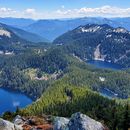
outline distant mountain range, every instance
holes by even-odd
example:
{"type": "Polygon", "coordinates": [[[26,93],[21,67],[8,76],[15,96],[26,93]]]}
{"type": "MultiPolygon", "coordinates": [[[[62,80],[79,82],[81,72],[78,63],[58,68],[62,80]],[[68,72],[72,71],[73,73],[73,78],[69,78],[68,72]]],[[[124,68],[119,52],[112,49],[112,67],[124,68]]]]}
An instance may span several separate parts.
{"type": "MultiPolygon", "coordinates": [[[[30,41],[45,41],[43,40],[47,39],[51,41],[52,41],[57,37],[63,34],[68,31],[73,30],[75,28],[76,28],[81,25],[92,24],[107,24],[113,27],[123,27],[129,30],[130,30],[130,19],[129,17],[123,18],[110,18],[92,17],[86,17],[82,18],[69,19],[65,19],[57,20],[59,19],[51,20],[36,20],[20,18],[0,18],[0,22],[5,24],[10,25],[16,28],[19,28],[28,32],[30,32],[34,34],[37,34],[39,38],[35,40],[31,37],[32,40],[30,41]]],[[[24,35],[25,38],[29,37],[27,35],[27,37],[24,35]]],[[[34,36],[35,39],[37,37],[35,36],[34,36]]]]}
{"type": "Polygon", "coordinates": [[[29,25],[34,23],[36,21],[32,19],[18,18],[7,17],[5,18],[0,18],[0,23],[6,24],[14,27],[17,27],[21,28],[29,25]]]}
{"type": "Polygon", "coordinates": [[[87,24],[89,25],[81,26],[80,26],[77,28],[64,34],[55,40],[54,41],[55,44],[60,45],[65,45],[65,48],[71,53],[83,59],[88,60],[99,60],[106,61],[123,65],[126,67],[130,67],[130,32],[124,28],[118,27],[119,28],[114,28],[106,24],[102,25],[94,24],[87,24]]]}
{"type": "Polygon", "coordinates": [[[10,28],[9,26],[8,28],[8,26],[4,24],[0,24],[0,50],[3,50],[1,51],[6,50],[11,50],[13,45],[15,48],[17,45],[21,45],[21,44],[23,45],[26,44],[24,45],[29,44],[31,43],[21,38],[14,33],[10,28]]]}
{"type": "Polygon", "coordinates": [[[117,26],[121,26],[115,21],[110,20],[112,19],[100,18],[94,18],[84,17],[86,18],[81,18],[65,20],[39,20],[34,23],[30,25],[25,28],[23,28],[27,31],[32,32],[45,37],[46,38],[52,41],[57,37],[68,31],[69,31],[81,25],[92,24],[108,24],[115,27],[117,26]]]}
{"type": "Polygon", "coordinates": [[[38,42],[48,42],[50,41],[37,34],[26,31],[21,29],[9,26],[7,27],[12,31],[18,36],[21,38],[22,38],[28,41],[37,43],[38,42]]]}

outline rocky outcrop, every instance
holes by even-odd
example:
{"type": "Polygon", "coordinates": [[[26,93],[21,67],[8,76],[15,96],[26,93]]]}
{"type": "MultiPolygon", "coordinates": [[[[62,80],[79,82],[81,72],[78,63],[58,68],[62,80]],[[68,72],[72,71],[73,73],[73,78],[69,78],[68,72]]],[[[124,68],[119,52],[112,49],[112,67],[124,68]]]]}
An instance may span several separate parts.
{"type": "Polygon", "coordinates": [[[4,120],[0,118],[0,130],[22,130],[24,129],[20,126],[14,124],[8,121],[4,120]]]}
{"type": "Polygon", "coordinates": [[[46,117],[38,117],[34,116],[30,117],[22,117],[18,115],[14,118],[13,124],[14,123],[15,125],[19,125],[23,127],[22,128],[25,130],[52,130],[53,128],[53,127],[49,122],[49,120],[47,121],[48,118],[46,117]]]}
{"type": "Polygon", "coordinates": [[[70,119],[62,117],[56,117],[54,121],[54,124],[52,125],[48,117],[38,117],[34,116],[30,117],[23,117],[19,116],[19,115],[14,118],[13,123],[10,122],[2,119],[0,119],[0,130],[105,130],[103,125],[99,122],[98,122],[83,114],[79,112],[74,114],[73,114],[70,119]]]}
{"type": "Polygon", "coordinates": [[[54,125],[54,130],[105,130],[103,125],[99,122],[96,121],[85,115],[81,113],[76,113],[72,115],[70,119],[62,118],[56,118],[54,125]]]}
{"type": "Polygon", "coordinates": [[[50,122],[46,120],[48,118],[42,117],[38,117],[34,116],[30,117],[22,117],[18,115],[14,118],[13,123],[10,122],[2,119],[0,119],[0,130],[53,130],[53,127],[50,122]]]}
{"type": "Polygon", "coordinates": [[[55,120],[54,126],[54,130],[66,130],[66,128],[69,122],[69,119],[62,117],[56,117],[55,120]]]}
{"type": "Polygon", "coordinates": [[[19,115],[18,115],[14,118],[13,123],[16,125],[20,125],[24,124],[25,119],[23,118],[19,115]]]}

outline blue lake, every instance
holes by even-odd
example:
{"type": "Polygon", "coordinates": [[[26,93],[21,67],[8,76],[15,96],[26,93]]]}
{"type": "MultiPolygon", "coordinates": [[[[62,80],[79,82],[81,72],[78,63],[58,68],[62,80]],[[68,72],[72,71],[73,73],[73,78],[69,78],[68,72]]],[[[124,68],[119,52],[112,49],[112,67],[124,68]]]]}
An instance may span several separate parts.
{"type": "Polygon", "coordinates": [[[87,61],[87,63],[94,66],[98,68],[107,69],[109,69],[120,70],[124,68],[120,65],[118,65],[116,64],[103,61],[93,60],[89,61],[87,61]]]}
{"type": "Polygon", "coordinates": [[[20,108],[22,108],[32,103],[32,100],[28,97],[23,94],[22,94],[18,92],[9,91],[4,89],[0,88],[0,115],[6,111],[13,111],[11,112],[15,111],[17,106],[20,108]]]}
{"type": "Polygon", "coordinates": [[[118,96],[119,95],[110,90],[106,88],[102,88],[101,90],[100,88],[100,94],[105,97],[110,98],[117,98],[118,96]]]}
{"type": "MultiPolygon", "coordinates": [[[[120,65],[119,65],[112,63],[101,61],[97,61],[93,60],[91,61],[87,61],[87,63],[96,67],[96,68],[105,69],[122,70],[124,68],[120,65]]],[[[114,98],[118,97],[118,94],[117,94],[110,90],[106,88],[102,88],[100,91],[100,94],[103,96],[110,98],[114,98]]]]}

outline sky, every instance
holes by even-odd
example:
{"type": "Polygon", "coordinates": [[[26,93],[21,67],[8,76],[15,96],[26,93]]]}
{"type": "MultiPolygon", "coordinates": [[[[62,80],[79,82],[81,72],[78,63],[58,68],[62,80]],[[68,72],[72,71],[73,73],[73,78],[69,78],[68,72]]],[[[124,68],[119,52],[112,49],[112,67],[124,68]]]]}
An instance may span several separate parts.
{"type": "Polygon", "coordinates": [[[130,17],[130,0],[0,0],[0,17],[12,17],[25,18],[42,19],[46,19],[65,18],[86,17],[130,17]]]}

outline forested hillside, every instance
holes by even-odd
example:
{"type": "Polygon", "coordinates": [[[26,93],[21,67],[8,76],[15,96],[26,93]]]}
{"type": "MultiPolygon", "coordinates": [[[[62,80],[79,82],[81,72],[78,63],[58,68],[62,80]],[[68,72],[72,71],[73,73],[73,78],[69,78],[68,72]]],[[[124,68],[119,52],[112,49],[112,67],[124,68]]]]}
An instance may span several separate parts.
{"type": "Polygon", "coordinates": [[[65,45],[64,51],[65,50],[66,50],[70,53],[72,53],[77,56],[84,60],[99,60],[106,61],[122,65],[125,67],[129,67],[130,65],[129,63],[130,59],[129,55],[130,45],[130,32],[127,30],[123,28],[114,28],[108,25],[87,24],[89,25],[81,26],[80,26],[77,28],[64,34],[56,39],[55,39],[53,43],[59,45],[65,45]]]}
{"type": "MultiPolygon", "coordinates": [[[[31,115],[40,115],[43,113],[56,116],[61,116],[70,117],[71,114],[76,112],[79,111],[86,114],[95,119],[105,123],[109,128],[113,130],[117,129],[122,130],[126,127],[128,128],[129,117],[129,108],[127,100],[125,105],[122,100],[122,104],[116,102],[115,100],[111,100],[103,97],[97,93],[90,90],[88,86],[78,86],[78,81],[74,80],[73,82],[77,82],[77,86],[76,83],[73,83],[69,81],[69,77],[67,75],[61,79],[57,81],[48,88],[45,93],[43,93],[42,97],[30,106],[23,110],[22,113],[31,115]]],[[[74,75],[77,76],[79,75],[74,75]]]]}
{"type": "MultiPolygon", "coordinates": [[[[111,129],[114,130],[116,129],[121,130],[128,128],[129,119],[129,115],[130,81],[130,74],[129,69],[117,71],[108,69],[98,69],[94,67],[87,64],[86,59],[97,59],[114,62],[117,57],[123,55],[125,51],[129,54],[129,50],[130,48],[129,43],[130,35],[128,31],[124,29],[120,28],[115,29],[107,25],[98,26],[96,25],[87,25],[84,27],[80,27],[72,31],[65,34],[59,38],[54,41],[55,44],[44,43],[40,43],[36,44],[28,42],[20,38],[15,34],[11,31],[1,25],[1,31],[0,29],[1,39],[0,46],[2,51],[0,55],[0,87],[12,90],[19,91],[27,95],[33,99],[35,102],[26,108],[19,111],[19,109],[17,110],[17,114],[26,115],[33,115],[35,116],[45,114],[50,114],[53,116],[64,116],[68,117],[74,113],[79,111],[86,114],[95,119],[100,121],[111,129]],[[102,96],[100,89],[106,88],[113,92],[117,94],[116,99],[110,99],[102,96]],[[8,54],[6,51],[13,52],[8,54]],[[113,43],[113,38],[116,39],[113,43]],[[122,44],[126,46],[124,48],[122,44]],[[107,53],[110,51],[111,49],[111,53],[107,53]]],[[[121,60],[123,66],[128,66],[127,62],[125,61],[124,57],[119,59],[121,60]]],[[[121,62],[115,62],[120,64],[121,62]]],[[[8,118],[8,112],[7,115],[8,118]]]]}

